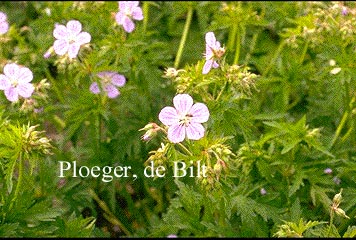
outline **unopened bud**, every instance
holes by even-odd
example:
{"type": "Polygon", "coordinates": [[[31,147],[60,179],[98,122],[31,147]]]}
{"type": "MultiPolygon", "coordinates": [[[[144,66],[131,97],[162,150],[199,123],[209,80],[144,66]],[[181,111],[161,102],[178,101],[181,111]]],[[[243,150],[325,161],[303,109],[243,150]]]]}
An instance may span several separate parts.
{"type": "Polygon", "coordinates": [[[346,215],[345,211],[340,208],[336,208],[335,211],[336,214],[340,216],[344,217],[348,219],[351,219],[346,215]]]}
{"type": "Polygon", "coordinates": [[[333,205],[334,203],[337,207],[339,205],[342,199],[342,194],[341,196],[342,192],[343,188],[342,190],[341,188],[340,193],[336,194],[333,199],[333,205]]]}

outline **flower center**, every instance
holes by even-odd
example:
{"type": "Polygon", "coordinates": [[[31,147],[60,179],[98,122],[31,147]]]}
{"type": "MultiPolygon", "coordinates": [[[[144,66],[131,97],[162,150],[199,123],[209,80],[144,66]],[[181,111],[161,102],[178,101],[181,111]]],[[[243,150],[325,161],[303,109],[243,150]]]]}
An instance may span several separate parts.
{"type": "Polygon", "coordinates": [[[18,80],[14,79],[10,79],[11,86],[13,87],[17,87],[18,85],[18,80]]]}
{"type": "Polygon", "coordinates": [[[185,125],[186,127],[190,124],[191,120],[192,117],[194,117],[190,114],[187,114],[181,118],[179,122],[180,125],[185,125]]]}

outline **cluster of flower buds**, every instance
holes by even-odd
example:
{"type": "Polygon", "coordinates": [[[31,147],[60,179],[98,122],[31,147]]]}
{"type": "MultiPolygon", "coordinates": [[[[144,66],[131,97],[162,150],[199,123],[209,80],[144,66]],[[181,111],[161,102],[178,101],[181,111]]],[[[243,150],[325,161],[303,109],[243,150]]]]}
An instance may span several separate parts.
{"type": "Polygon", "coordinates": [[[28,124],[27,126],[23,126],[23,132],[22,136],[23,142],[23,149],[26,153],[30,154],[34,152],[45,154],[52,154],[51,150],[53,147],[50,140],[46,137],[42,135],[45,132],[41,131],[36,131],[37,126],[39,125],[31,126],[28,124]]]}
{"type": "Polygon", "coordinates": [[[156,136],[157,132],[161,129],[156,123],[149,123],[143,128],[139,129],[139,131],[146,131],[144,135],[141,136],[141,140],[148,142],[149,141],[155,136],[156,136]]]}
{"type": "Polygon", "coordinates": [[[342,200],[342,190],[344,189],[341,189],[339,193],[338,193],[334,196],[333,201],[331,208],[331,210],[335,212],[336,214],[345,218],[350,219],[346,214],[344,210],[340,208],[339,207],[340,204],[342,200]]]}
{"type": "Polygon", "coordinates": [[[227,69],[226,74],[227,81],[229,82],[233,91],[237,94],[244,96],[250,97],[252,94],[252,89],[257,90],[255,83],[258,77],[258,75],[251,73],[249,67],[245,66],[233,65],[227,69]]]}

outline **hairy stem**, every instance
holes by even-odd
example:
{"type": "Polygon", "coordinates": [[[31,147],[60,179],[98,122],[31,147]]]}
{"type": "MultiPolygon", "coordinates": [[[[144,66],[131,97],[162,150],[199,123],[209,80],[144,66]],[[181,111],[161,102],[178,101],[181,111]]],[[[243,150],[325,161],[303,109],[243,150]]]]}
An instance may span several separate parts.
{"type": "Polygon", "coordinates": [[[178,68],[181,58],[182,54],[185,44],[189,30],[191,24],[193,13],[193,7],[190,5],[189,4],[187,16],[183,32],[180,43],[176,58],[174,64],[174,68],[178,68]]]}
{"type": "Polygon", "coordinates": [[[90,188],[89,192],[93,199],[97,202],[99,206],[104,212],[103,217],[104,215],[105,219],[114,225],[115,225],[119,226],[122,231],[128,236],[132,235],[131,234],[130,232],[120,220],[116,218],[114,214],[111,212],[109,208],[104,201],[101,200],[95,192],[91,189],[90,188]]]}
{"type": "Polygon", "coordinates": [[[18,172],[18,176],[17,183],[13,198],[12,197],[11,203],[9,207],[9,211],[13,208],[14,204],[16,201],[19,194],[20,190],[22,186],[23,176],[23,162],[22,153],[20,153],[19,156],[18,161],[19,159],[18,172]]]}

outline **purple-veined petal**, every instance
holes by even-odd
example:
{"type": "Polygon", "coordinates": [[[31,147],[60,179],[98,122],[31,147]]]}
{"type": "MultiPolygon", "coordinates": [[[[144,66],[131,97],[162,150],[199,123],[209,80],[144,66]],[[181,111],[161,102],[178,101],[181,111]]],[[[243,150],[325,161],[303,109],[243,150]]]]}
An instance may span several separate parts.
{"type": "Polygon", "coordinates": [[[3,90],[9,88],[11,85],[10,81],[4,74],[0,74],[0,90],[3,90]]]}
{"type": "Polygon", "coordinates": [[[76,58],[80,49],[80,45],[76,43],[72,43],[74,44],[70,44],[68,48],[68,54],[69,58],[76,58]]]}
{"type": "Polygon", "coordinates": [[[204,135],[205,131],[204,127],[199,123],[190,123],[186,129],[186,132],[188,139],[197,140],[201,139],[204,135]]]}
{"type": "Polygon", "coordinates": [[[203,74],[207,74],[210,70],[212,66],[213,62],[213,60],[207,60],[204,65],[203,68],[202,74],[203,72],[203,74]]]}
{"type": "Polygon", "coordinates": [[[100,93],[100,89],[97,83],[98,82],[93,82],[90,86],[90,88],[89,88],[92,93],[96,94],[100,93]]]}
{"type": "Polygon", "coordinates": [[[112,77],[111,83],[116,86],[121,87],[125,85],[126,81],[125,77],[122,75],[118,74],[114,74],[112,77]]]}
{"type": "Polygon", "coordinates": [[[69,43],[65,40],[63,39],[59,39],[61,40],[56,40],[53,45],[53,48],[56,54],[61,55],[63,55],[67,53],[69,47],[69,43]]]}
{"type": "Polygon", "coordinates": [[[82,32],[78,34],[76,38],[76,42],[77,44],[82,45],[90,42],[91,40],[91,35],[87,32],[82,32]]]}
{"type": "Polygon", "coordinates": [[[178,143],[183,141],[185,137],[185,127],[181,125],[177,124],[169,127],[168,131],[167,136],[170,141],[174,143],[178,143]]]}
{"type": "Polygon", "coordinates": [[[211,60],[213,58],[214,54],[211,47],[207,44],[206,44],[205,59],[207,60],[211,60]]]}
{"type": "Polygon", "coordinates": [[[189,111],[191,108],[193,104],[193,100],[191,96],[187,94],[177,94],[173,99],[173,103],[177,111],[178,115],[186,115],[189,111]]]}
{"type": "Polygon", "coordinates": [[[29,98],[32,94],[35,88],[34,87],[31,83],[22,83],[17,86],[17,91],[19,95],[25,98],[29,98]]]}
{"type": "Polygon", "coordinates": [[[18,94],[17,89],[13,87],[10,87],[4,90],[4,92],[6,97],[9,101],[14,102],[18,100],[18,94]]]}
{"type": "Polygon", "coordinates": [[[122,23],[124,29],[126,32],[130,33],[135,29],[135,25],[133,21],[128,17],[125,17],[123,21],[123,25],[122,23]]]}
{"type": "Polygon", "coordinates": [[[120,1],[118,2],[119,8],[119,10],[123,12],[127,9],[127,5],[128,1],[120,1]]]}
{"type": "Polygon", "coordinates": [[[33,74],[31,70],[29,68],[25,67],[21,67],[19,70],[18,79],[17,79],[20,84],[23,83],[27,83],[31,82],[33,78],[33,74]]]}
{"type": "Polygon", "coordinates": [[[9,26],[8,22],[4,21],[5,22],[0,22],[0,34],[4,34],[5,33],[9,30],[9,26]]]}
{"type": "Polygon", "coordinates": [[[9,64],[6,64],[4,67],[3,71],[6,76],[11,78],[16,79],[18,78],[19,70],[19,66],[17,64],[13,63],[9,64]]]}
{"type": "Polygon", "coordinates": [[[72,20],[68,21],[68,22],[66,26],[67,26],[68,33],[73,36],[78,35],[82,30],[82,25],[79,21],[75,20],[72,20]]]}
{"type": "Polygon", "coordinates": [[[143,13],[141,8],[139,7],[134,7],[132,10],[132,18],[136,20],[143,20],[143,13]]]}
{"type": "Polygon", "coordinates": [[[179,123],[179,117],[175,108],[171,107],[165,107],[160,111],[159,115],[159,119],[164,125],[168,126],[175,125],[179,123]]]}
{"type": "Polygon", "coordinates": [[[124,21],[125,17],[126,18],[128,17],[123,13],[125,12],[119,11],[120,12],[116,13],[115,18],[116,22],[120,25],[122,25],[124,21]]]}
{"type": "Polygon", "coordinates": [[[208,109],[206,105],[202,103],[195,103],[192,107],[189,113],[192,115],[191,120],[192,123],[203,123],[207,121],[208,121],[210,114],[208,109]]]}
{"type": "Polygon", "coordinates": [[[205,38],[206,44],[207,44],[212,48],[216,47],[215,46],[216,39],[214,33],[212,32],[208,32],[207,34],[206,32],[205,38]]]}
{"type": "Polygon", "coordinates": [[[118,89],[113,85],[112,84],[108,84],[104,86],[104,91],[106,91],[109,98],[116,98],[120,93],[118,89]]]}
{"type": "Polygon", "coordinates": [[[219,66],[220,65],[216,62],[218,61],[214,61],[212,67],[214,68],[218,68],[219,66]]]}
{"type": "Polygon", "coordinates": [[[58,24],[55,27],[55,28],[53,32],[53,36],[57,39],[67,39],[69,35],[67,28],[64,25],[58,24]]]}
{"type": "Polygon", "coordinates": [[[1,12],[0,13],[0,22],[3,22],[7,20],[7,15],[5,13],[1,12]]]}
{"type": "Polygon", "coordinates": [[[220,42],[218,41],[216,41],[214,48],[215,49],[219,49],[221,46],[220,42]]]}

